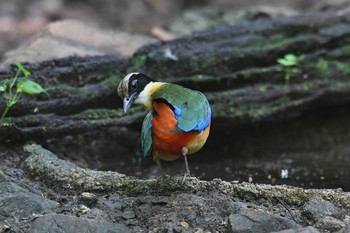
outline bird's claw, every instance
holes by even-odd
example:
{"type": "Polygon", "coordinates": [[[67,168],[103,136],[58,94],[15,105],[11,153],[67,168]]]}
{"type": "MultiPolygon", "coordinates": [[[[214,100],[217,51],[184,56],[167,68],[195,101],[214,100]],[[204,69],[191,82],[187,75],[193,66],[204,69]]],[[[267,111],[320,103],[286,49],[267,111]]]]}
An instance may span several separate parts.
{"type": "Polygon", "coordinates": [[[190,173],[189,172],[185,172],[181,182],[181,184],[184,184],[187,178],[190,177],[190,173]]]}
{"type": "Polygon", "coordinates": [[[171,178],[170,177],[170,176],[164,172],[163,174],[163,172],[158,176],[157,181],[163,181],[171,178]]]}

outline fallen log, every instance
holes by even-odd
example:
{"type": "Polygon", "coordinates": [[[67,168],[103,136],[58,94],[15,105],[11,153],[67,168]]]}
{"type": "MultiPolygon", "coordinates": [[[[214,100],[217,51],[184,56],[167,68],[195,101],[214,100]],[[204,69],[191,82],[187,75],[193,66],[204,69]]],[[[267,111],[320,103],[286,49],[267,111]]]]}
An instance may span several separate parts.
{"type": "MultiPolygon", "coordinates": [[[[11,109],[10,116],[21,116],[34,113],[38,115],[44,113],[53,113],[61,115],[66,115],[78,113],[87,109],[100,108],[109,108],[118,106],[118,102],[114,101],[116,98],[116,90],[115,86],[120,78],[120,72],[125,71],[126,60],[117,56],[98,56],[85,58],[73,57],[32,64],[24,64],[25,67],[32,72],[32,79],[46,87],[49,94],[43,94],[36,96],[26,96],[11,109]]],[[[7,78],[13,76],[16,72],[15,67],[8,67],[8,69],[0,70],[0,78],[7,78]]],[[[0,106],[4,105],[3,99],[0,97],[0,106]]]]}
{"type": "Polygon", "coordinates": [[[116,192],[121,195],[132,196],[165,195],[169,195],[174,192],[179,191],[192,193],[205,192],[220,192],[233,197],[237,197],[252,202],[261,199],[272,199],[277,198],[281,201],[289,205],[295,205],[300,206],[312,198],[318,197],[335,203],[340,206],[347,206],[348,201],[350,194],[342,191],[343,190],[311,189],[305,190],[301,188],[284,186],[274,186],[270,185],[246,183],[236,184],[216,179],[209,181],[203,181],[191,176],[183,183],[183,176],[178,176],[161,179],[140,179],[122,174],[117,172],[105,171],[96,171],[82,168],[70,162],[59,159],[56,155],[36,144],[29,144],[24,147],[24,151],[28,157],[24,163],[24,167],[27,174],[51,187],[60,191],[85,192],[112,193],[116,192]]]}
{"type": "MultiPolygon", "coordinates": [[[[244,124],[296,117],[308,110],[339,106],[350,103],[350,84],[347,79],[350,74],[349,47],[345,42],[350,39],[350,19],[348,15],[310,14],[302,16],[260,20],[233,26],[225,26],[202,32],[186,37],[170,41],[157,43],[141,48],[129,61],[115,56],[106,56],[83,58],[69,58],[35,64],[24,64],[32,72],[35,80],[47,87],[49,95],[23,98],[11,111],[9,117],[0,126],[0,140],[5,140],[13,135],[19,138],[27,138],[34,137],[38,140],[58,136],[68,132],[75,134],[88,131],[89,127],[104,128],[114,125],[134,125],[140,123],[141,117],[136,109],[134,116],[127,121],[121,120],[121,112],[117,109],[121,107],[121,102],[118,98],[115,89],[119,80],[129,71],[141,71],[157,80],[173,82],[205,92],[212,106],[214,122],[223,122],[233,124],[244,124]],[[292,68],[298,70],[293,73],[289,67],[277,63],[277,59],[289,53],[302,58],[292,68]],[[76,116],[82,116],[87,113],[94,119],[78,120],[76,116]],[[108,109],[109,115],[100,109],[108,109]],[[56,128],[60,133],[55,132],[56,128]]],[[[14,72],[13,67],[0,71],[0,77],[5,77],[14,72]]],[[[0,106],[4,106],[4,102],[0,102],[0,106]]]]}
{"type": "MultiPolygon", "coordinates": [[[[273,19],[263,19],[231,26],[222,26],[175,40],[155,43],[141,48],[135,53],[132,59],[133,66],[157,79],[162,79],[180,77],[185,77],[197,74],[207,74],[216,76],[233,74],[239,71],[255,68],[264,68],[276,65],[276,60],[288,53],[309,55],[311,60],[320,57],[332,58],[336,49],[337,53],[336,59],[345,59],[349,57],[349,48],[346,42],[350,34],[350,19],[348,15],[313,13],[291,17],[285,17],[273,19]]],[[[280,76],[271,77],[274,81],[278,81],[280,76]]],[[[311,68],[312,64],[306,62],[305,66],[311,68]]]]}

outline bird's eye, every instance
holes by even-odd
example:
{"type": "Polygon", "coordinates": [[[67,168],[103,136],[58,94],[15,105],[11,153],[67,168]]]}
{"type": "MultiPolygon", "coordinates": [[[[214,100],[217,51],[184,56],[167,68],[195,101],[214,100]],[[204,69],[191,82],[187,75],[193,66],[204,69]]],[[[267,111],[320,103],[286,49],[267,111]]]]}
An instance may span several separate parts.
{"type": "Polygon", "coordinates": [[[131,84],[131,88],[134,90],[136,90],[138,85],[137,82],[137,80],[133,80],[131,84]]]}

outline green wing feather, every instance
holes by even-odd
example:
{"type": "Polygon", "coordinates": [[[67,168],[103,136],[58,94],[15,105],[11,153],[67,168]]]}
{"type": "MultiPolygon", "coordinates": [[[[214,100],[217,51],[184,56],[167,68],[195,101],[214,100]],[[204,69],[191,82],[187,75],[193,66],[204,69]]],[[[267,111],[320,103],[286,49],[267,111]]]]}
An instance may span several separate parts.
{"type": "Polygon", "coordinates": [[[152,121],[153,111],[150,111],[146,116],[144,119],[142,126],[141,137],[141,145],[144,157],[148,156],[150,154],[152,145],[152,121]]]}
{"type": "Polygon", "coordinates": [[[169,104],[173,106],[173,110],[177,119],[177,128],[186,132],[193,130],[203,131],[209,124],[211,117],[211,111],[210,106],[205,96],[201,92],[188,89],[178,85],[172,84],[163,84],[154,94],[153,99],[162,99],[169,103],[169,104]]]}

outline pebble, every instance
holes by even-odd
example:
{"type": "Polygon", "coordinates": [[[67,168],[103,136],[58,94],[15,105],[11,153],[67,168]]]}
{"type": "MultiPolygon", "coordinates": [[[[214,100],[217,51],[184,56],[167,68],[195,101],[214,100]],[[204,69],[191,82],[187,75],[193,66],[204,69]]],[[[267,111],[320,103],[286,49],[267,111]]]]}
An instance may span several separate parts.
{"type": "Polygon", "coordinates": [[[92,193],[88,192],[83,192],[80,196],[79,202],[80,200],[80,202],[85,204],[86,206],[91,207],[97,203],[97,199],[98,200],[96,195],[92,193]]]}
{"type": "Polygon", "coordinates": [[[128,211],[124,211],[122,215],[122,218],[126,220],[135,218],[136,217],[134,212],[130,210],[126,210],[128,211]]]}

